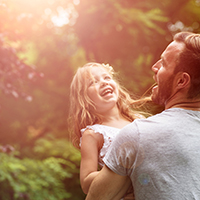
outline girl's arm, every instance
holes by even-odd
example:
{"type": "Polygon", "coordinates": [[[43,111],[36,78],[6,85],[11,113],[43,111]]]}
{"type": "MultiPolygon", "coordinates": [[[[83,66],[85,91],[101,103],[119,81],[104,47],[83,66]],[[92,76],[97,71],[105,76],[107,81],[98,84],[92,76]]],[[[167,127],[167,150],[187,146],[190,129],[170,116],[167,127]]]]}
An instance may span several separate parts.
{"type": "Polygon", "coordinates": [[[80,180],[82,189],[85,194],[87,194],[89,189],[90,185],[99,172],[97,171],[98,169],[98,156],[99,152],[103,145],[103,136],[100,134],[96,133],[94,134],[92,130],[86,130],[83,134],[82,138],[81,147],[81,157],[80,176],[80,180]]]}

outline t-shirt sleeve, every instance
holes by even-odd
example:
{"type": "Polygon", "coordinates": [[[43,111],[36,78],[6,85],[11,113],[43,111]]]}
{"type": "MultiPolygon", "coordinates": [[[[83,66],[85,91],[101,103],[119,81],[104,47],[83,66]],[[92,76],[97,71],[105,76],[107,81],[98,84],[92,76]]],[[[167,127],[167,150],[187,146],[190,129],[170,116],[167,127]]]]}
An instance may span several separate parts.
{"type": "Polygon", "coordinates": [[[137,126],[137,124],[133,122],[122,129],[109,148],[107,153],[103,160],[106,165],[113,171],[118,174],[124,176],[130,175],[135,168],[137,163],[138,152],[139,148],[139,136],[137,126]]]}

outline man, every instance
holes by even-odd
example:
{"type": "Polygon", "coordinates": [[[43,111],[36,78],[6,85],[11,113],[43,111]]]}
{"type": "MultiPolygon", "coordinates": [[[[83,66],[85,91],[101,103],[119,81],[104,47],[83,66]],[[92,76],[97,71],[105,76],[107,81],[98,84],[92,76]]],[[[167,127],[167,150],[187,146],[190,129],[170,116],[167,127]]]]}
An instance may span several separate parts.
{"type": "Polygon", "coordinates": [[[131,124],[123,128],[110,147],[109,151],[104,159],[105,165],[99,174],[94,180],[91,186],[86,200],[100,200],[121,199],[116,197],[122,197],[124,193],[124,189],[130,178],[133,186],[136,200],[185,200],[200,199],[200,34],[196,34],[184,32],[175,35],[174,40],[161,55],[161,59],[151,68],[155,74],[154,78],[157,84],[152,90],[152,100],[157,103],[165,106],[165,110],[161,113],[146,119],[142,119],[136,120],[131,124]]]}

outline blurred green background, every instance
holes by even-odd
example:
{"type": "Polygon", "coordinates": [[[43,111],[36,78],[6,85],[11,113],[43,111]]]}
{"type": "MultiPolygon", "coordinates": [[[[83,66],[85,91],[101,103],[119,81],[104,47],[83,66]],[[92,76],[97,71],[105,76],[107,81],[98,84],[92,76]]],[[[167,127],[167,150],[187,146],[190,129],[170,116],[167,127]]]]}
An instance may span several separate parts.
{"type": "MultiPolygon", "coordinates": [[[[0,0],[0,200],[83,200],[85,196],[80,188],[79,175],[80,152],[74,148],[69,139],[69,132],[67,124],[69,105],[69,86],[76,69],[88,62],[93,61],[103,63],[109,63],[119,73],[121,83],[132,93],[139,97],[153,84],[151,67],[159,58],[161,53],[171,41],[174,34],[181,31],[190,31],[200,33],[200,0],[87,0],[0,0]]],[[[153,106],[151,110],[153,114],[159,111],[153,106]]]]}

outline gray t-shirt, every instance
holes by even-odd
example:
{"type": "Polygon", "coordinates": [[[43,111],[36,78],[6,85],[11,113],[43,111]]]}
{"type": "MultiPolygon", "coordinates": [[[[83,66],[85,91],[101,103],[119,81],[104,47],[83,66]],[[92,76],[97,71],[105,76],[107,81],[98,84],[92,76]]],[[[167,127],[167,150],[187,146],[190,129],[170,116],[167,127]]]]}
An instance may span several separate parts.
{"type": "Polygon", "coordinates": [[[136,200],[200,200],[200,112],[196,111],[186,110],[178,108],[171,108],[147,119],[139,119],[128,125],[121,130],[120,133],[113,142],[103,160],[108,167],[117,174],[124,176],[128,176],[131,178],[134,189],[136,200]]]}

